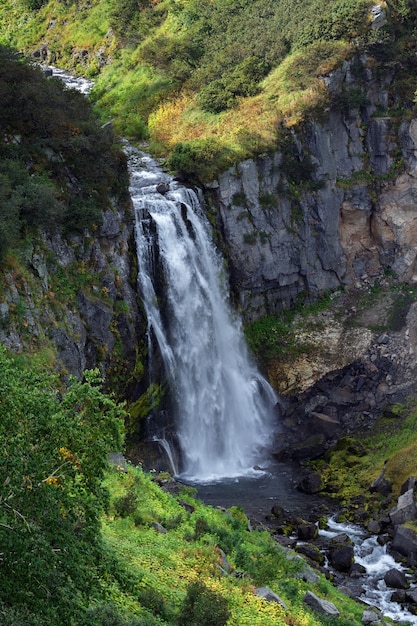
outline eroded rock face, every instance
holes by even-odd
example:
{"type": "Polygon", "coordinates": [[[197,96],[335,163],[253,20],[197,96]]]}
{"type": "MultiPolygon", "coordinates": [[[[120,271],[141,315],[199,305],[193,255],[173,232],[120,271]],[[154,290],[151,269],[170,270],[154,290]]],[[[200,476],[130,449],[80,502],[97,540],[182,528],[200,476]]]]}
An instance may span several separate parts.
{"type": "Polygon", "coordinates": [[[365,56],[348,62],[324,79],[335,103],[321,122],[310,121],[286,139],[293,145],[291,157],[300,167],[311,168],[303,180],[293,180],[288,150],[241,163],[220,176],[217,190],[213,189],[225,248],[230,263],[231,283],[244,318],[250,321],[290,306],[302,294],[314,297],[324,291],[343,286],[348,288],[379,281],[387,270],[395,272],[400,281],[415,283],[417,279],[417,253],[414,244],[417,234],[417,120],[399,122],[384,113],[388,104],[388,88],[393,76],[392,68],[376,78],[365,56]],[[363,94],[363,105],[357,109],[342,108],[336,104],[341,94],[347,94],[358,88],[363,94]]]}
{"type": "MultiPolygon", "coordinates": [[[[107,380],[113,376],[124,384],[134,372],[138,354],[138,345],[144,334],[143,317],[139,310],[134,275],[133,217],[128,206],[116,206],[104,212],[102,224],[95,232],[64,239],[59,233],[43,235],[43,240],[27,251],[25,274],[6,272],[5,286],[0,307],[0,342],[14,350],[28,350],[49,345],[56,351],[60,367],[65,372],[80,378],[86,368],[99,367],[107,380]],[[67,278],[69,274],[73,277],[71,285],[67,278]]],[[[123,394],[128,390],[126,385],[115,390],[123,394]]]]}

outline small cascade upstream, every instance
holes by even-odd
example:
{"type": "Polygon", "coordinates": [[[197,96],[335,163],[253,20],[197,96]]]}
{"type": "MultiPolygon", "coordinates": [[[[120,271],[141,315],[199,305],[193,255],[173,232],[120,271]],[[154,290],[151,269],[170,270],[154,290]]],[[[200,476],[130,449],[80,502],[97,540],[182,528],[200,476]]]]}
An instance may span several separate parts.
{"type": "Polygon", "coordinates": [[[276,402],[274,392],[249,360],[238,319],[234,317],[229,306],[223,264],[211,239],[210,228],[196,194],[164,173],[149,156],[128,146],[132,198],[136,215],[136,235],[139,269],[139,290],[146,310],[148,321],[149,353],[153,352],[156,339],[164,363],[174,407],[181,462],[178,472],[185,480],[206,482],[251,474],[254,464],[262,462],[262,452],[273,430],[273,408],[276,402]]]}

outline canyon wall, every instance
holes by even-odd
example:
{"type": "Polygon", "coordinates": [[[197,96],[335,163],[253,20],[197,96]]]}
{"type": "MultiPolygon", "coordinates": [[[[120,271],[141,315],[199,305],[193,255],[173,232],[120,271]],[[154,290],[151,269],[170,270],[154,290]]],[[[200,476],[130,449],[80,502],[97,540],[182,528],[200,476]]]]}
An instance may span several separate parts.
{"type": "Polygon", "coordinates": [[[382,75],[376,75],[369,58],[361,57],[346,62],[324,80],[330,90],[332,105],[315,120],[311,120],[279,137],[283,148],[274,153],[240,163],[221,175],[218,181],[207,190],[208,201],[217,207],[224,248],[229,264],[232,288],[244,318],[249,321],[289,306],[297,300],[308,301],[324,291],[373,284],[385,275],[396,276],[400,282],[416,283],[417,188],[416,181],[417,120],[391,100],[390,92],[393,70],[389,69],[382,75]]]}
{"type": "Polygon", "coordinates": [[[142,378],[144,366],[141,360],[141,348],[146,327],[136,291],[136,258],[133,233],[134,229],[133,214],[129,203],[114,201],[113,208],[104,211],[102,223],[94,232],[64,237],[56,231],[52,236],[41,232],[22,252],[23,257],[17,265],[10,264],[3,277],[3,290],[0,306],[0,340],[6,347],[18,352],[43,352],[57,357],[60,371],[80,377],[85,368],[99,367],[111,387],[122,397],[133,390],[142,378]]]}

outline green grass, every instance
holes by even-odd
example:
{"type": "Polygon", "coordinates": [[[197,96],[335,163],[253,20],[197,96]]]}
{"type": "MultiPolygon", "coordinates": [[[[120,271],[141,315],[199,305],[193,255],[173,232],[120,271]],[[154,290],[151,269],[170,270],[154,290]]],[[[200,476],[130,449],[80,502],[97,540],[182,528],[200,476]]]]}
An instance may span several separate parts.
{"type": "Polygon", "coordinates": [[[147,610],[137,601],[145,591],[153,590],[159,600],[159,623],[171,623],[181,607],[189,584],[197,580],[227,600],[230,616],[227,626],[263,626],[292,624],[296,626],[317,626],[324,623],[317,614],[311,612],[301,603],[307,588],[335,603],[344,617],[340,624],[359,623],[363,608],[340,594],[323,578],[317,585],[309,586],[297,576],[303,566],[299,558],[289,558],[264,530],[248,532],[246,518],[239,507],[233,507],[225,513],[206,506],[194,498],[189,488],[184,487],[176,497],[162,491],[149,476],[137,468],[130,468],[127,474],[115,472],[109,474],[105,483],[112,495],[109,511],[103,520],[104,539],[109,551],[117,556],[120,570],[129,572],[130,581],[136,581],[131,588],[121,585],[110,575],[108,584],[112,591],[112,599],[120,609],[129,611],[136,615],[146,614],[147,610]],[[276,604],[262,601],[253,594],[254,586],[268,585],[284,600],[288,607],[286,611],[276,604]],[[221,574],[219,567],[222,561],[221,550],[225,553],[231,569],[245,570],[246,575],[243,579],[221,574]],[[126,506],[127,514],[122,516],[119,501],[128,494],[134,507],[126,506]],[[169,530],[166,534],[161,534],[151,525],[156,521],[169,530]],[[186,501],[196,509],[190,514],[178,501],[186,501]]]}
{"type": "Polygon", "coordinates": [[[304,304],[306,294],[302,294],[292,308],[282,310],[279,314],[266,316],[250,324],[246,325],[244,329],[245,337],[249,347],[259,362],[274,358],[281,358],[309,352],[311,348],[310,344],[300,342],[298,330],[305,327],[306,318],[327,309],[334,301],[329,293],[324,293],[313,304],[304,304]]]}
{"type": "Polygon", "coordinates": [[[372,513],[381,503],[381,496],[370,494],[369,487],[380,474],[385,464],[385,478],[391,483],[393,504],[400,494],[401,487],[408,477],[417,475],[417,405],[415,399],[411,399],[407,405],[396,405],[389,407],[372,428],[372,434],[365,433],[341,440],[334,448],[327,453],[325,465],[322,461],[314,464],[320,469],[326,487],[337,485],[335,496],[340,502],[349,505],[353,498],[368,494],[364,506],[372,513]]]}

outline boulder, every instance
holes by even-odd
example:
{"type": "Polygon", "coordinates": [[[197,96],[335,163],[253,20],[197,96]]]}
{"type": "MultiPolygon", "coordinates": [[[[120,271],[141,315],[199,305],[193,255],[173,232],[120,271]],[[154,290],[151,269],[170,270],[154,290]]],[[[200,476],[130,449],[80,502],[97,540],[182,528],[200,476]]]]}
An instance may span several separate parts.
{"type": "Polygon", "coordinates": [[[280,506],[276,504],[274,504],[271,509],[271,513],[274,517],[279,518],[284,517],[285,513],[284,509],[280,506]]]}
{"type": "Polygon", "coordinates": [[[374,534],[380,534],[381,530],[381,527],[378,521],[373,519],[368,522],[367,529],[370,532],[374,534]]]}
{"type": "Polygon", "coordinates": [[[310,591],[307,591],[304,597],[303,602],[311,608],[317,612],[326,615],[339,617],[340,613],[334,604],[326,600],[320,598],[310,591]]]}
{"type": "Polygon", "coordinates": [[[283,600],[268,587],[260,587],[255,589],[254,593],[258,596],[269,602],[275,602],[281,605],[285,610],[287,607],[283,600]]]}
{"type": "Polygon", "coordinates": [[[366,573],[366,568],[362,565],[358,563],[353,563],[349,574],[351,578],[359,578],[365,575],[366,573]]]}
{"type": "Polygon", "coordinates": [[[307,524],[300,525],[297,530],[298,538],[302,541],[310,541],[314,539],[318,536],[318,529],[315,523],[305,523],[307,524]]]}
{"type": "Polygon", "coordinates": [[[296,548],[297,552],[303,555],[308,559],[314,563],[316,563],[319,565],[323,565],[325,561],[325,557],[317,547],[313,545],[309,544],[304,544],[302,545],[297,545],[296,548]]]}
{"type": "Polygon", "coordinates": [[[167,533],[167,529],[157,522],[154,521],[150,523],[150,526],[156,530],[158,532],[162,534],[166,534],[167,533]]]}
{"type": "Polygon", "coordinates": [[[386,497],[391,493],[392,488],[390,483],[385,477],[385,464],[383,469],[379,476],[374,480],[370,487],[370,493],[378,493],[386,497]]]}
{"type": "Polygon", "coordinates": [[[417,604],[417,588],[415,587],[411,589],[405,591],[405,597],[408,602],[415,604],[417,604]]]}
{"type": "Polygon", "coordinates": [[[406,602],[406,591],[403,589],[396,589],[392,594],[389,601],[402,604],[406,602]]]}
{"type": "Polygon", "coordinates": [[[384,581],[387,587],[398,589],[405,589],[409,588],[409,584],[405,575],[403,572],[395,568],[392,568],[385,573],[384,577],[384,581]]]}
{"type": "Polygon", "coordinates": [[[320,579],[319,574],[315,573],[313,569],[307,566],[303,569],[303,571],[299,573],[294,577],[299,578],[305,582],[312,584],[316,584],[318,583],[320,579]]]}
{"type": "Polygon", "coordinates": [[[195,507],[189,503],[183,500],[179,500],[179,503],[187,512],[192,513],[195,511],[195,507]]]}
{"type": "Polygon", "coordinates": [[[382,616],[382,614],[378,609],[374,608],[369,608],[371,609],[365,609],[365,611],[363,612],[361,620],[364,625],[375,624],[380,623],[380,620],[382,616]]]}
{"type": "Polygon", "coordinates": [[[382,4],[375,4],[371,9],[371,28],[376,30],[384,26],[388,23],[387,14],[385,9],[382,4]]]}
{"type": "Polygon", "coordinates": [[[410,489],[403,494],[399,496],[397,504],[389,513],[390,518],[393,525],[397,525],[402,524],[410,520],[416,519],[417,515],[417,508],[415,503],[414,494],[414,489],[410,489]]]}
{"type": "Polygon", "coordinates": [[[331,542],[332,546],[336,546],[353,545],[353,542],[351,538],[345,533],[340,533],[342,534],[337,535],[331,539],[331,542]]]}
{"type": "Polygon", "coordinates": [[[354,562],[354,550],[352,545],[348,545],[332,548],[329,554],[329,560],[334,569],[340,572],[346,572],[350,570],[354,562]]]}
{"type": "Polygon", "coordinates": [[[162,195],[165,195],[169,190],[169,184],[168,184],[164,182],[160,182],[156,187],[156,191],[162,195]]]}
{"type": "Polygon", "coordinates": [[[320,474],[316,472],[312,472],[307,476],[298,484],[297,489],[303,493],[312,494],[320,492],[323,486],[322,480],[320,474]]]}
{"type": "Polygon", "coordinates": [[[415,555],[417,552],[417,533],[411,529],[405,527],[400,525],[395,528],[395,532],[392,543],[392,548],[404,556],[408,556],[414,553],[415,555]]]}

